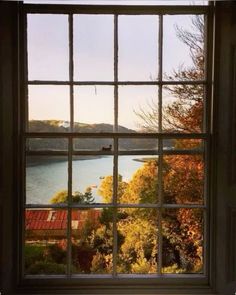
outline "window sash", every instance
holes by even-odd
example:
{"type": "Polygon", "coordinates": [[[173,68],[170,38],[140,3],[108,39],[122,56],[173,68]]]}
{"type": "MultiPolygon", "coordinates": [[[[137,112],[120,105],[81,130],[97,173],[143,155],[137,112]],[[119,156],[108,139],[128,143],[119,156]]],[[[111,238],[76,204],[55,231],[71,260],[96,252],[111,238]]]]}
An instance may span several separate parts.
{"type": "MultiPolygon", "coordinates": [[[[68,224],[67,229],[68,249],[67,274],[63,276],[55,276],[55,278],[60,277],[71,280],[83,278],[84,279],[88,278],[89,282],[94,279],[100,279],[104,280],[112,278],[113,281],[119,278],[130,279],[135,280],[135,278],[145,278],[145,284],[151,281],[155,278],[154,285],[157,278],[165,278],[170,281],[185,279],[200,279],[201,284],[208,276],[208,255],[206,249],[208,244],[209,214],[209,200],[205,199],[208,194],[209,181],[208,177],[209,173],[209,143],[211,138],[211,134],[209,121],[210,108],[211,86],[209,79],[211,75],[210,58],[211,39],[208,34],[206,41],[207,45],[207,55],[208,59],[205,65],[205,79],[201,81],[162,81],[162,61],[163,15],[168,14],[203,14],[207,16],[208,20],[205,25],[209,34],[211,31],[211,12],[210,7],[202,6],[196,6],[192,7],[186,6],[176,7],[166,6],[148,7],[120,6],[107,7],[109,6],[41,5],[23,4],[25,22],[27,13],[43,13],[68,14],[69,24],[69,57],[69,81],[48,81],[37,80],[29,81],[25,72],[25,94],[27,94],[27,85],[68,85],[70,88],[70,132],[66,133],[55,133],[47,132],[41,133],[29,132],[25,129],[22,133],[22,142],[30,138],[51,138],[56,137],[67,138],[69,142],[68,152],[45,152],[27,151],[23,156],[23,160],[26,155],[67,155],[69,166],[68,205],[31,205],[24,203],[24,208],[66,208],[68,211],[68,224]],[[204,214],[204,274],[161,274],[161,268],[162,258],[159,254],[158,273],[154,275],[123,275],[114,273],[111,275],[77,275],[71,274],[71,243],[70,239],[71,233],[71,210],[74,208],[106,208],[120,208],[199,208],[203,210],[204,214]],[[73,76],[73,14],[114,14],[114,47],[115,51],[114,58],[114,81],[74,81],[73,76]],[[159,81],[118,81],[118,42],[117,23],[118,15],[144,15],[142,14],[155,15],[159,16],[159,36],[161,41],[159,41],[159,81]],[[161,158],[158,179],[160,190],[160,200],[159,204],[117,204],[117,178],[118,174],[117,167],[118,155],[129,155],[133,152],[123,152],[118,150],[118,140],[121,138],[129,138],[141,137],[158,139],[158,152],[152,151],[161,158]],[[176,139],[179,138],[203,139],[205,143],[205,151],[200,153],[205,155],[205,173],[205,195],[204,205],[190,205],[164,204],[162,198],[163,194],[161,181],[162,165],[163,156],[167,154],[197,154],[197,151],[163,151],[163,140],[170,138],[176,139]],[[97,155],[101,153],[95,151],[91,152],[73,151],[73,138],[87,138],[85,137],[104,138],[113,138],[114,142],[114,151],[108,154],[114,156],[114,169],[113,173],[114,179],[114,193],[113,204],[104,204],[76,205],[72,203],[72,159],[73,155],[97,155]],[[172,133],[162,133],[161,126],[162,106],[162,86],[167,85],[186,85],[205,85],[206,91],[204,99],[205,103],[205,111],[204,118],[206,129],[201,133],[180,134],[172,133]],[[142,133],[136,134],[130,133],[118,133],[118,117],[117,113],[118,105],[118,86],[122,85],[155,85],[159,86],[159,115],[160,121],[158,133],[142,133]],[[76,85],[114,85],[115,116],[114,133],[77,133],[73,132],[73,105],[74,101],[73,88],[76,85]]],[[[113,266],[116,265],[117,245],[117,234],[116,221],[117,217],[114,213],[114,229],[113,266]]],[[[159,253],[162,253],[161,216],[158,223],[159,240],[159,253]]],[[[26,275],[25,277],[38,280],[43,277],[26,275]]],[[[27,46],[26,25],[24,28],[25,42],[25,49],[27,46]]],[[[25,229],[23,221],[22,240],[24,240],[25,229]]],[[[139,154],[150,154],[150,151],[144,151],[139,154]]],[[[27,108],[26,104],[23,113],[27,115],[27,108]]],[[[24,261],[24,252],[22,248],[22,256],[24,261]]],[[[22,127],[28,119],[24,116],[27,119],[23,121],[22,127]]],[[[25,146],[23,142],[23,151],[25,151],[25,146]]],[[[51,275],[44,276],[54,278],[51,275]]],[[[28,60],[25,55],[25,62],[28,60]]],[[[25,177],[22,182],[25,183],[25,177]]]]}

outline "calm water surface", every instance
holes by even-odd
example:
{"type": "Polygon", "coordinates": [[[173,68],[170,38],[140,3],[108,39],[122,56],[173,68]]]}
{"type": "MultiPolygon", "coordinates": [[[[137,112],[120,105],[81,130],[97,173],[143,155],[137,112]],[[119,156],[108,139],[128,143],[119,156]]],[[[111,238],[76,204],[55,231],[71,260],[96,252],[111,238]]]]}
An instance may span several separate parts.
{"type": "MultiPolygon", "coordinates": [[[[28,204],[48,204],[50,200],[54,195],[56,193],[63,190],[67,190],[68,184],[68,161],[57,161],[46,161],[29,165],[26,170],[26,199],[28,204]]],[[[102,198],[98,194],[99,185],[105,176],[113,174],[113,157],[108,155],[107,157],[97,158],[88,158],[81,160],[74,160],[73,163],[72,192],[77,191],[84,192],[88,186],[92,187],[92,192],[96,202],[102,202],[102,198]]],[[[120,156],[118,164],[118,172],[123,178],[126,181],[130,180],[134,172],[144,163],[133,160],[143,158],[143,156],[120,156]]]]}

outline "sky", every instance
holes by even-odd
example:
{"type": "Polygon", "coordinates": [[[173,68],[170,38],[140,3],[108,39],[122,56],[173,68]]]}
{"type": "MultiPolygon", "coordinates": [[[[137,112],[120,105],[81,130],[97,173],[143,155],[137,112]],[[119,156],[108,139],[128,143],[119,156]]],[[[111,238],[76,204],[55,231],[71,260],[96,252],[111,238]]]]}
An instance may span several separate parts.
{"type": "MultiPolygon", "coordinates": [[[[69,81],[69,55],[68,16],[64,15],[34,14],[28,14],[28,80],[40,80],[69,81]]],[[[114,67],[114,52],[113,27],[114,21],[112,15],[74,15],[74,81],[113,81],[114,67]]],[[[156,81],[158,73],[158,16],[149,15],[139,16],[123,16],[118,17],[118,40],[119,44],[118,59],[118,81],[156,81]]],[[[114,86],[97,86],[74,86],[74,121],[85,123],[106,123],[113,124],[114,120],[114,86]]],[[[69,121],[69,99],[69,86],[35,85],[29,85],[29,120],[48,120],[52,119],[69,121]]],[[[175,16],[165,15],[163,21],[163,72],[168,75],[173,74],[173,69],[177,69],[179,65],[192,66],[188,47],[181,42],[176,35],[176,26],[192,31],[191,15],[183,15],[175,16]]],[[[135,114],[141,108],[148,110],[150,104],[158,99],[158,86],[119,86],[118,124],[135,130],[139,123],[135,114]]]]}

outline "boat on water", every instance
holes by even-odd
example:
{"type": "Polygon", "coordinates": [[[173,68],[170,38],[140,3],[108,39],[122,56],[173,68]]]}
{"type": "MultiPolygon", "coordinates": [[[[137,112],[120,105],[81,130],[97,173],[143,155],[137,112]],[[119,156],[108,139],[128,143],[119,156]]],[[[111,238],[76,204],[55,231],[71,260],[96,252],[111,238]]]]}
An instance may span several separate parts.
{"type": "Polygon", "coordinates": [[[98,186],[95,184],[93,184],[89,187],[93,188],[97,188],[98,186]]]}

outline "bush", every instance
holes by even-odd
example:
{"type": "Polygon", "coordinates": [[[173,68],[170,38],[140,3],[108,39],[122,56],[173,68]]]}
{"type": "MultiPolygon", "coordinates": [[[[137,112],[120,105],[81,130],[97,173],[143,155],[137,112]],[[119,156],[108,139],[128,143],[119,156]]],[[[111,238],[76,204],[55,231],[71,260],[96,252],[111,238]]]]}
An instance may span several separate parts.
{"type": "Polygon", "coordinates": [[[72,262],[74,266],[77,270],[77,272],[90,273],[90,269],[93,257],[95,254],[96,253],[94,249],[91,248],[88,244],[84,243],[77,245],[73,243],[72,246],[72,262]]]}
{"type": "Polygon", "coordinates": [[[65,274],[66,270],[66,266],[63,264],[58,264],[53,262],[41,261],[36,261],[35,263],[28,267],[28,268],[26,271],[27,274],[65,274]]]}
{"type": "Polygon", "coordinates": [[[44,246],[36,245],[25,245],[25,267],[26,269],[30,267],[31,265],[35,263],[35,261],[40,261],[44,260],[44,251],[45,247],[44,246]]]}
{"type": "Polygon", "coordinates": [[[64,263],[62,264],[66,263],[66,251],[61,248],[58,244],[52,244],[48,246],[48,254],[47,259],[59,264],[64,263]]]}

